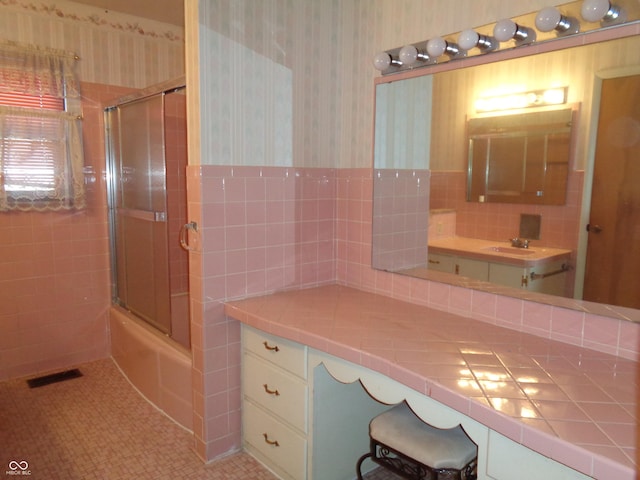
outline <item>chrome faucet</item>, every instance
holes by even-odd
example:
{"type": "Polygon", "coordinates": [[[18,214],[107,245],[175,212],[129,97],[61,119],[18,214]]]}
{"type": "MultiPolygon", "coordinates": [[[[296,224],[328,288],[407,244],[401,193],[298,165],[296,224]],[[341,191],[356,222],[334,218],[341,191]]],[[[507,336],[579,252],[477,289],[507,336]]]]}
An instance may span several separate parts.
{"type": "Polygon", "coordinates": [[[529,240],[527,239],[523,240],[517,237],[510,239],[511,244],[513,247],[520,248],[528,249],[529,247],[529,240]]]}

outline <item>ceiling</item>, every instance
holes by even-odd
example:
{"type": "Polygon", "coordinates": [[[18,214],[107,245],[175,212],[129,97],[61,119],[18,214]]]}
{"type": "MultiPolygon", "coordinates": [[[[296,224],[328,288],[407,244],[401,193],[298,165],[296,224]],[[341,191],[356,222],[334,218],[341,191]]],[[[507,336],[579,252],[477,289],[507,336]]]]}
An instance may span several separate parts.
{"type": "Polygon", "coordinates": [[[174,25],[184,27],[184,5],[183,0],[71,0],[74,2],[100,8],[105,10],[119,12],[157,21],[174,25]]]}

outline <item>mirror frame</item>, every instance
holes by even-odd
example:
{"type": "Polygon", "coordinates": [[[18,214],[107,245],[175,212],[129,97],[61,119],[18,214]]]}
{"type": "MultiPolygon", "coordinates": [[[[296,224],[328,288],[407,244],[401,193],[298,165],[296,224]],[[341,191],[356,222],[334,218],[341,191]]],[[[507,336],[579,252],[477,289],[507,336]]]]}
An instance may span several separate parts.
{"type": "MultiPolygon", "coordinates": [[[[623,24],[594,30],[570,36],[560,37],[529,45],[461,58],[380,76],[374,78],[374,118],[375,114],[376,89],[378,85],[422,76],[517,58],[522,58],[554,51],[640,35],[640,21],[636,20],[623,24]]],[[[515,288],[501,286],[435,271],[426,270],[419,278],[451,285],[520,299],[573,310],[583,313],[608,317],[620,320],[626,320],[640,323],[640,310],[570,298],[520,290],[515,288]]],[[[592,168],[593,160],[592,146],[588,145],[587,168],[592,168]]],[[[594,128],[598,118],[588,120],[590,130],[594,128]]],[[[585,213],[581,211],[580,225],[586,224],[585,213]]],[[[590,188],[585,184],[584,196],[590,194],[590,188]]],[[[372,153],[372,166],[375,171],[374,155],[375,144],[372,153]]],[[[536,14],[530,14],[517,19],[525,17],[534,18],[536,14]]],[[[456,34],[445,37],[457,38],[456,34]]],[[[372,268],[376,268],[373,263],[372,257],[372,268]]]]}

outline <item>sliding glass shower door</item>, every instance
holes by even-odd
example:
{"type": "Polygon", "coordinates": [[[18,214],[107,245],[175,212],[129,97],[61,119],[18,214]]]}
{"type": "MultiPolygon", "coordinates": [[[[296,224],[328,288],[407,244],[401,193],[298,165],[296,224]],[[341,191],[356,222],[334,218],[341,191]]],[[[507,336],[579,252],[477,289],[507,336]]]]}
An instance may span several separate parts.
{"type": "Polygon", "coordinates": [[[115,250],[115,301],[167,334],[171,336],[171,300],[168,249],[166,172],[164,126],[164,93],[117,106],[107,111],[107,121],[110,129],[111,187],[112,242],[115,250]]]}

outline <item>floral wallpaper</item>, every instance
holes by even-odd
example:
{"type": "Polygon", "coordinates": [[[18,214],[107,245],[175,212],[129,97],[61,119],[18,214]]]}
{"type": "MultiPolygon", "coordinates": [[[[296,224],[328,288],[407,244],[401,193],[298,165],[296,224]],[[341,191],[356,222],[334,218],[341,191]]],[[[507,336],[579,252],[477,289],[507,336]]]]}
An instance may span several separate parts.
{"type": "Polygon", "coordinates": [[[62,0],[55,3],[23,0],[0,0],[0,37],[23,43],[27,43],[69,51],[79,56],[78,73],[81,81],[138,88],[142,88],[184,75],[184,29],[162,23],[70,2],[62,0]]]}

